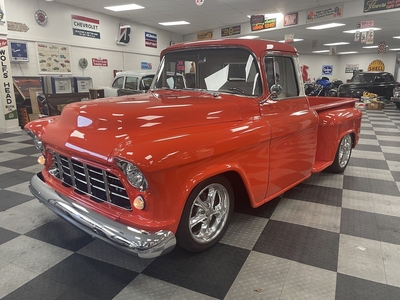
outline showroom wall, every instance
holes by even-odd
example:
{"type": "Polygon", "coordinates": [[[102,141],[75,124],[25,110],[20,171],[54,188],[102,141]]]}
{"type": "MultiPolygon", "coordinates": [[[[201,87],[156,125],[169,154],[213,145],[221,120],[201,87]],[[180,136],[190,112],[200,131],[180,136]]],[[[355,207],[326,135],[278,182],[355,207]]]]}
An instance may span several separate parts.
{"type": "Polygon", "coordinates": [[[12,76],[40,76],[36,42],[43,42],[70,46],[71,62],[71,76],[83,76],[92,77],[95,87],[109,86],[113,78],[113,70],[140,70],[142,62],[151,63],[153,71],[158,67],[160,51],[169,45],[171,40],[178,42],[183,40],[183,36],[169,32],[98,13],[54,2],[23,0],[4,0],[7,14],[7,21],[24,24],[29,28],[26,32],[9,30],[8,37],[9,41],[26,41],[28,50],[29,62],[12,63],[12,76]],[[71,15],[77,15],[99,20],[100,39],[73,35],[72,28],[71,15]],[[117,37],[120,23],[131,26],[130,43],[125,46],[116,44],[117,37]],[[43,27],[37,24],[34,17],[35,12],[40,9],[45,11],[48,17],[48,22],[43,27]],[[157,35],[157,48],[145,47],[145,31],[157,35]],[[92,66],[92,58],[107,60],[108,66],[92,66]],[[89,63],[86,69],[81,68],[78,63],[81,58],[86,58],[89,63]]]}

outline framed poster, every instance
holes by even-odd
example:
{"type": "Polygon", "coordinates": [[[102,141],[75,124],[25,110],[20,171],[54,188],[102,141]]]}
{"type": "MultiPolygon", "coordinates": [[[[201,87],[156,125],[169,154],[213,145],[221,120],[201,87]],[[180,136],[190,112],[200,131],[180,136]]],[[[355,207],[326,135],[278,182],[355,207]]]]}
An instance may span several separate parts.
{"type": "Polygon", "coordinates": [[[11,62],[27,62],[29,61],[28,54],[27,44],[26,42],[16,41],[9,41],[11,57],[11,62]]]}
{"type": "Polygon", "coordinates": [[[56,44],[46,43],[37,42],[36,45],[38,65],[39,67],[39,74],[71,74],[71,61],[70,50],[69,46],[56,44]]]}

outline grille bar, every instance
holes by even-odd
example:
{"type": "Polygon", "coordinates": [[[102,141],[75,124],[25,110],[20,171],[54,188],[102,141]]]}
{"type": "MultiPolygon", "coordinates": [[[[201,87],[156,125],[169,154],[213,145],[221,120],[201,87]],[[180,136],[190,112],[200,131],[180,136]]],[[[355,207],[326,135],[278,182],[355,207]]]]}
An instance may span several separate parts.
{"type": "Polygon", "coordinates": [[[107,202],[122,208],[129,210],[131,210],[131,204],[125,188],[124,187],[117,176],[109,172],[67,157],[51,151],[52,157],[52,165],[50,169],[50,173],[61,181],[66,185],[74,188],[77,192],[85,194],[95,201],[100,201],[107,202]]]}

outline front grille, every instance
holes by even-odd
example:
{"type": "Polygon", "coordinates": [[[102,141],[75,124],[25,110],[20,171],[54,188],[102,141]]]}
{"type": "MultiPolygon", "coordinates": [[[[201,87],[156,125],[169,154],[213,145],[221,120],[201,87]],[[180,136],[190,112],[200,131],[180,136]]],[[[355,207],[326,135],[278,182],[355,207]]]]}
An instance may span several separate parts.
{"type": "Polygon", "coordinates": [[[62,181],[64,185],[74,188],[77,193],[88,195],[92,200],[99,202],[107,202],[125,209],[131,209],[131,203],[124,187],[117,176],[109,172],[67,157],[51,151],[52,157],[52,165],[49,171],[52,175],[62,181]]]}

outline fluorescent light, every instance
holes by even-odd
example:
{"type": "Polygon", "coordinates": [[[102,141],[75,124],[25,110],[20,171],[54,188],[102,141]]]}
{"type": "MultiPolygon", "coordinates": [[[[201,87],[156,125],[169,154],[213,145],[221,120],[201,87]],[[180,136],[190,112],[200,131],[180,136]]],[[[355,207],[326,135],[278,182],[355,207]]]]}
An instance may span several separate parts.
{"type": "Polygon", "coordinates": [[[343,33],[351,33],[362,32],[371,31],[369,30],[378,31],[382,29],[380,28],[371,27],[369,28],[365,28],[355,29],[351,30],[343,31],[343,33]]]}
{"type": "Polygon", "coordinates": [[[312,51],[312,53],[327,53],[330,51],[328,50],[316,50],[312,51]]]}
{"type": "Polygon", "coordinates": [[[392,38],[399,39],[400,39],[400,36],[396,36],[392,38]]]}
{"type": "Polygon", "coordinates": [[[344,26],[347,24],[339,23],[327,23],[329,24],[320,25],[316,26],[308,27],[305,29],[319,30],[324,29],[337,27],[344,26]]]}
{"type": "Polygon", "coordinates": [[[347,52],[338,52],[339,55],[348,54],[355,54],[359,52],[355,51],[349,51],[347,52]]]}
{"type": "Polygon", "coordinates": [[[126,4],[128,5],[123,5],[113,6],[103,7],[106,9],[111,10],[117,12],[122,11],[135,10],[140,9],[144,9],[145,7],[139,5],[133,4],[126,4]]]}
{"type": "Polygon", "coordinates": [[[168,26],[183,25],[190,24],[189,22],[185,21],[174,21],[170,22],[163,22],[157,23],[164,26],[168,26]]]}
{"type": "Polygon", "coordinates": [[[400,48],[394,48],[392,49],[388,49],[391,51],[400,51],[400,48]]]}
{"type": "MultiPolygon", "coordinates": [[[[271,14],[264,14],[264,18],[267,19],[281,17],[284,15],[281,13],[273,13],[271,14]]],[[[248,18],[251,18],[252,15],[247,15],[248,18]]],[[[261,13],[260,15],[262,15],[261,13]]]]}
{"type": "Polygon", "coordinates": [[[372,46],[365,46],[361,48],[369,49],[378,48],[378,46],[376,45],[372,46]]]}
{"type": "Polygon", "coordinates": [[[331,46],[346,45],[351,43],[348,42],[338,42],[334,43],[322,44],[325,46],[331,46]]]}
{"type": "Polygon", "coordinates": [[[238,38],[240,39],[254,39],[259,38],[259,36],[255,36],[250,35],[248,36],[244,36],[238,38]]]}
{"type": "MultiPolygon", "coordinates": [[[[297,38],[293,39],[293,42],[297,42],[305,40],[303,39],[295,39],[297,38]]],[[[285,43],[285,40],[282,40],[278,42],[285,43]]]]}

